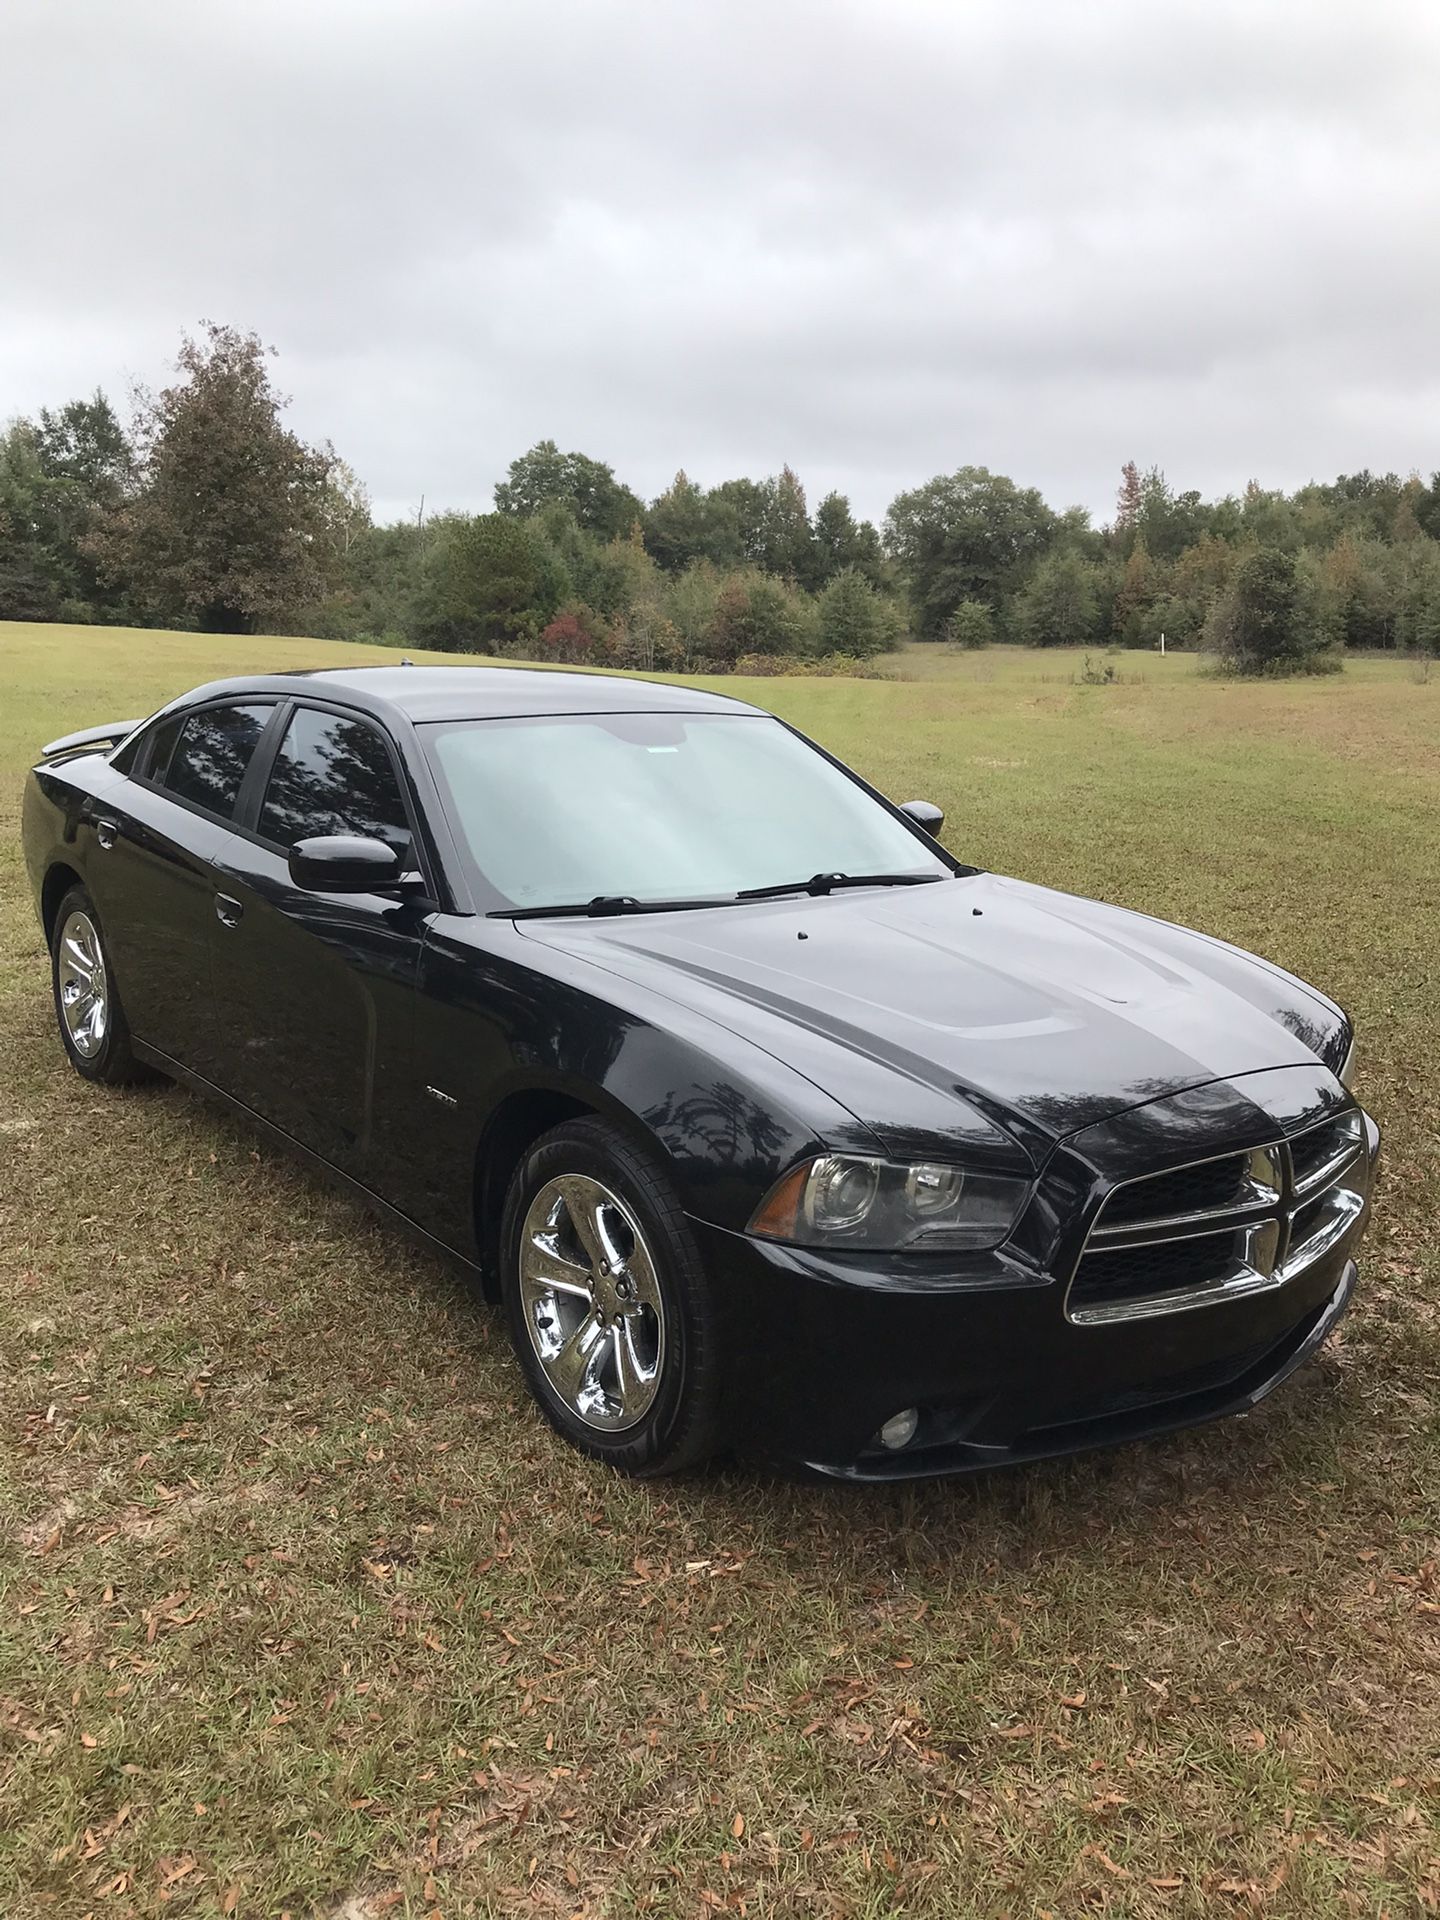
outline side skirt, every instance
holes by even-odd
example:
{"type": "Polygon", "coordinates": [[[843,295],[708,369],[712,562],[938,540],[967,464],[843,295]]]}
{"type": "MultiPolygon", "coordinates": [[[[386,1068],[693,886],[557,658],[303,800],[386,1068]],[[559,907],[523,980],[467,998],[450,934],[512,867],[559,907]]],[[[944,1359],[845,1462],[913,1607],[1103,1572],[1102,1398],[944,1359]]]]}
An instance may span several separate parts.
{"type": "Polygon", "coordinates": [[[360,1181],[255,1112],[242,1101],[153,1046],[132,1038],[134,1056],[204,1098],[233,1112],[274,1145],[379,1216],[388,1225],[396,1229],[475,1281],[483,1297],[489,1298],[485,1273],[477,1262],[433,1234],[360,1181]]]}

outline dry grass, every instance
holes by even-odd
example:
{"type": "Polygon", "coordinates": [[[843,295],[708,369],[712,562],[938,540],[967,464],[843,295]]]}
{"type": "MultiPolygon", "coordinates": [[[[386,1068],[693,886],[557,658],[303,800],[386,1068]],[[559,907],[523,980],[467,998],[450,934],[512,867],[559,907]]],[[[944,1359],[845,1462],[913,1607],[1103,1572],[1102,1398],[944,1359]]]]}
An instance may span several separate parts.
{"type": "Polygon", "coordinates": [[[503,1914],[1185,1915],[1407,1915],[1440,1907],[1440,1590],[1437,1586],[1440,1124],[1440,688],[1369,663],[1336,682],[1238,687],[1195,679],[1189,661],[1140,661],[1124,686],[1075,687],[1072,662],[1002,653],[901,661],[899,682],[765,681],[745,690],[803,723],[896,795],[946,804],[950,845],[984,864],[1123,900],[1253,944],[1334,990],[1360,1021],[1363,1091],[1388,1129],[1387,1184],[1355,1313],[1324,1359],[1250,1419],[1095,1458],[902,1492],[792,1487],[742,1469],[655,1489],[619,1483],[565,1450],[529,1412],[497,1322],[452,1277],[208,1108],[174,1089],[106,1095],[69,1074],[51,1031],[43,953],[14,852],[18,781],[37,742],[235,667],[354,656],[318,643],[0,627],[0,1088],[0,1911],[10,1916],[503,1914]]]}

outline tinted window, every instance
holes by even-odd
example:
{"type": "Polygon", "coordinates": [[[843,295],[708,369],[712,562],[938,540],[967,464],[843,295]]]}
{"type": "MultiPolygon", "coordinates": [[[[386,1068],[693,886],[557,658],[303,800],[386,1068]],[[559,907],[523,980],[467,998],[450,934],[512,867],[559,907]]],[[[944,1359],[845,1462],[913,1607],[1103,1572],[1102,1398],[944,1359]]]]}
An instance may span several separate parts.
{"type": "Polygon", "coordinates": [[[260,834],[287,847],[311,836],[349,833],[382,840],[403,855],[408,851],[410,835],[402,798],[386,742],[376,728],[366,723],[302,707],[294,712],[272,769],[258,825],[260,834]]]}
{"type": "Polygon", "coordinates": [[[183,722],[183,715],[169,718],[162,722],[155,728],[146,748],[148,756],[143,763],[143,769],[151,779],[163,784],[171,756],[183,722]]]}
{"type": "MultiPolygon", "coordinates": [[[[207,708],[185,718],[165,770],[156,759],[152,773],[169,792],[225,819],[232,815],[246,769],[273,710],[271,703],[207,708]]],[[[157,738],[157,748],[163,753],[164,738],[157,738]]]]}

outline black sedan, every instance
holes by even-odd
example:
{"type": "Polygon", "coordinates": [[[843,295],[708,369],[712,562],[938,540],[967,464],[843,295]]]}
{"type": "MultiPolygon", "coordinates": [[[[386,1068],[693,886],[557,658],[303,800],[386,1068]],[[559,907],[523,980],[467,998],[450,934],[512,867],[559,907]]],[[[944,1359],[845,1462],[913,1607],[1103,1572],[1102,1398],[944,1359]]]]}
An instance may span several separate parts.
{"type": "Polygon", "coordinates": [[[894,1479],[1017,1461],[1181,1426],[1249,1407],[1314,1353],[1350,1300],[1379,1134],[1351,1094],[1352,1029],[1338,1006],[1289,974],[1220,942],[1140,915],[977,870],[944,851],[933,806],[894,805],[780,720],[736,700],[673,686],[560,672],[401,666],[233,679],[196,690],[149,718],[55,741],[26,785],[24,849],[52,959],[58,1030],[78,1073],[111,1084],[157,1070],[218,1096],[472,1268],[505,1312],[535,1398],[560,1432],[588,1453],[635,1474],[675,1471],[729,1444],[849,1479],[894,1479]]]}

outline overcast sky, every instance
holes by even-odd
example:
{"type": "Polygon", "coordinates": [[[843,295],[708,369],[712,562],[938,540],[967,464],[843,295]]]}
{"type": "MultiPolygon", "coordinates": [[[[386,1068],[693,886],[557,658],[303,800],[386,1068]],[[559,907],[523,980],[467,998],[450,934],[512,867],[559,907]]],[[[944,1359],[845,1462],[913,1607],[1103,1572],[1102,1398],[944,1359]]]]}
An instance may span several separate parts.
{"type": "Polygon", "coordinates": [[[302,435],[333,438],[386,516],[430,506],[481,507],[512,457],[543,436],[602,458],[648,497],[682,465],[704,483],[796,466],[814,502],[833,485],[877,518],[898,489],[965,463],[985,464],[1108,518],[1125,458],[1211,493],[1352,471],[1440,467],[1440,4],[1426,0],[597,0],[6,0],[0,15],[0,416],[165,376],[181,331],[206,316],[253,328],[281,351],[276,374],[302,435]]]}

